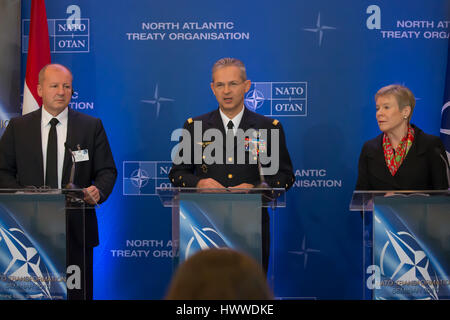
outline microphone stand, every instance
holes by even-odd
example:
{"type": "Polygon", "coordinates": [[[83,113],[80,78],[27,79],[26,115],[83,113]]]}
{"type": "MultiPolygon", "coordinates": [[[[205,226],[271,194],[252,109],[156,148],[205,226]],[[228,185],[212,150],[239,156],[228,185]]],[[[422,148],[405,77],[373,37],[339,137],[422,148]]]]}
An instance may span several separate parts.
{"type": "Polygon", "coordinates": [[[450,173],[449,166],[447,162],[447,161],[442,154],[442,153],[437,150],[438,153],[440,157],[444,163],[445,164],[447,180],[448,184],[448,190],[450,190],[450,173]]]}
{"type": "Polygon", "coordinates": [[[76,162],[75,161],[75,157],[71,148],[67,146],[67,143],[64,144],[64,145],[69,152],[72,158],[72,164],[70,176],[68,184],[65,187],[65,189],[78,189],[78,187],[77,186],[73,184],[74,179],[75,167],[76,162]]]}
{"type": "Polygon", "coordinates": [[[260,178],[260,183],[254,187],[257,188],[269,188],[269,186],[265,181],[265,179],[262,173],[262,169],[261,164],[259,158],[259,153],[258,151],[257,158],[258,170],[260,178]]]}
{"type": "MultiPolygon", "coordinates": [[[[265,180],[264,176],[262,172],[262,168],[260,160],[260,154],[259,156],[260,150],[259,145],[259,141],[258,139],[257,150],[257,162],[259,175],[260,181],[254,188],[259,189],[266,189],[270,188],[270,187],[265,180]]],[[[263,202],[267,201],[268,202],[274,200],[273,194],[270,194],[269,190],[265,190],[261,192],[263,202]]]]}
{"type": "MultiPolygon", "coordinates": [[[[76,162],[75,161],[75,157],[73,152],[70,147],[68,147],[67,143],[64,143],[64,145],[67,150],[70,154],[72,159],[72,164],[70,176],[69,181],[65,186],[64,189],[68,190],[72,190],[81,189],[73,183],[74,179],[75,167],[76,162]]],[[[82,197],[76,192],[67,192],[67,196],[66,198],[68,202],[75,203],[84,203],[84,196],[82,197]]]]}

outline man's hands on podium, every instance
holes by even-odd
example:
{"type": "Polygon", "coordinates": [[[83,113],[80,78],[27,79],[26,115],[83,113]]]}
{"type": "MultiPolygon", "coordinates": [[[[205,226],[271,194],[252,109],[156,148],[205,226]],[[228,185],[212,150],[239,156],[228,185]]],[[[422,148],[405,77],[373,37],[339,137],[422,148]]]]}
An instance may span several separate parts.
{"type": "Polygon", "coordinates": [[[88,204],[95,205],[96,205],[100,199],[100,193],[97,187],[93,185],[89,186],[91,187],[85,188],[83,189],[84,195],[84,202],[85,200],[88,204]]]}
{"type": "Polygon", "coordinates": [[[224,186],[214,179],[210,178],[204,178],[206,179],[202,179],[198,182],[196,187],[199,188],[208,188],[217,189],[221,189],[225,188],[224,186]]]}
{"type": "Polygon", "coordinates": [[[236,186],[230,187],[232,189],[249,189],[254,188],[254,185],[252,184],[247,183],[244,183],[240,184],[236,186]]]}
{"type": "MultiPolygon", "coordinates": [[[[204,178],[206,179],[201,179],[197,184],[196,188],[204,188],[221,189],[225,189],[225,187],[217,181],[215,179],[209,178],[204,178]]],[[[230,189],[250,189],[254,187],[254,185],[247,183],[243,183],[229,188],[230,189]]]]}

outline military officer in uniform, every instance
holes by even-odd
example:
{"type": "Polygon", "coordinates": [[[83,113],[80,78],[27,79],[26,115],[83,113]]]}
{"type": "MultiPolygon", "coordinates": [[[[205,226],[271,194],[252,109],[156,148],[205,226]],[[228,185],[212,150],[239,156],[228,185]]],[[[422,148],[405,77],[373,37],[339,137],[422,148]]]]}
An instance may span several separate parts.
{"type": "MultiPolygon", "coordinates": [[[[261,184],[262,180],[271,188],[282,188],[289,189],[295,180],[291,160],[286,145],[284,131],[280,122],[258,114],[247,109],[244,105],[244,98],[246,93],[250,89],[251,83],[247,78],[244,64],[240,60],[233,58],[223,58],[216,62],[212,69],[212,77],[211,88],[219,104],[218,109],[192,119],[188,119],[184,125],[184,129],[194,138],[195,122],[201,122],[201,137],[207,129],[218,129],[224,137],[231,132],[237,137],[236,132],[239,128],[245,131],[249,129],[259,130],[265,129],[269,132],[265,143],[259,142],[258,152],[267,152],[271,158],[278,157],[278,170],[274,174],[264,175],[262,170],[267,164],[259,166],[254,162],[236,163],[236,147],[249,141],[235,141],[235,151],[233,155],[224,152],[223,162],[210,164],[207,160],[195,164],[194,157],[195,143],[192,138],[190,161],[173,165],[169,175],[170,180],[175,187],[183,187],[212,188],[218,189],[225,188],[253,188],[261,184]],[[271,154],[271,148],[272,144],[270,131],[274,129],[278,130],[278,150],[278,154],[271,154]]],[[[263,255],[263,266],[267,273],[268,267],[268,259],[270,251],[270,225],[267,210],[263,210],[262,219],[263,255]]],[[[251,157],[255,159],[262,154],[250,154],[246,152],[246,161],[251,157]]],[[[209,142],[202,141],[203,150],[209,142]]]]}

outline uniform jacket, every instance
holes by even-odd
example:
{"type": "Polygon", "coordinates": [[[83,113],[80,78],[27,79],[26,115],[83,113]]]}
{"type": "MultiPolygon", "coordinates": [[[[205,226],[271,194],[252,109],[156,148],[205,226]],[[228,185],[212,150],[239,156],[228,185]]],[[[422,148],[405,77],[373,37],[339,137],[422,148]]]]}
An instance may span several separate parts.
{"type": "MultiPolygon", "coordinates": [[[[213,178],[226,187],[236,186],[242,183],[248,183],[256,185],[260,182],[260,172],[257,164],[250,164],[248,160],[252,156],[250,152],[246,152],[246,160],[245,164],[227,163],[226,153],[224,148],[224,156],[222,164],[206,164],[205,162],[194,164],[194,152],[191,152],[191,163],[174,164],[168,176],[175,187],[195,187],[200,179],[207,178],[213,178]]],[[[279,169],[276,174],[264,176],[265,181],[271,188],[282,188],[289,189],[295,181],[292,164],[286,145],[284,131],[280,123],[276,120],[271,119],[251,111],[245,108],[243,116],[239,125],[239,128],[245,131],[251,128],[256,130],[261,129],[268,129],[267,142],[266,146],[269,157],[271,148],[270,129],[279,129],[279,169]]],[[[188,130],[192,137],[194,137],[194,121],[201,121],[202,125],[202,136],[206,130],[214,128],[221,131],[225,142],[226,132],[218,109],[185,122],[184,129],[188,130]]],[[[235,148],[241,147],[242,141],[236,141],[235,148]]],[[[203,141],[203,151],[209,141],[203,141]]],[[[192,139],[191,150],[194,150],[194,139],[192,139]]]]}

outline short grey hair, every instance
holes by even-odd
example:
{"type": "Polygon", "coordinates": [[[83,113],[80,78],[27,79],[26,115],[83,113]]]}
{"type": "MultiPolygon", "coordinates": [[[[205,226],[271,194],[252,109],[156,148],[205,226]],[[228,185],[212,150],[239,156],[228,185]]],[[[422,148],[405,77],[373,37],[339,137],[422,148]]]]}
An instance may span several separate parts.
{"type": "Polygon", "coordinates": [[[394,96],[399,106],[400,111],[406,106],[410,106],[411,110],[408,120],[409,122],[411,119],[416,102],[414,95],[410,89],[402,85],[398,84],[393,84],[380,88],[375,95],[375,101],[381,96],[385,96],[390,95],[394,96]]]}
{"type": "Polygon", "coordinates": [[[227,57],[219,60],[213,65],[212,70],[212,82],[214,82],[213,76],[216,71],[221,68],[230,66],[234,66],[239,68],[241,72],[241,77],[243,81],[247,81],[246,69],[244,63],[240,60],[236,58],[234,58],[227,57]]]}

